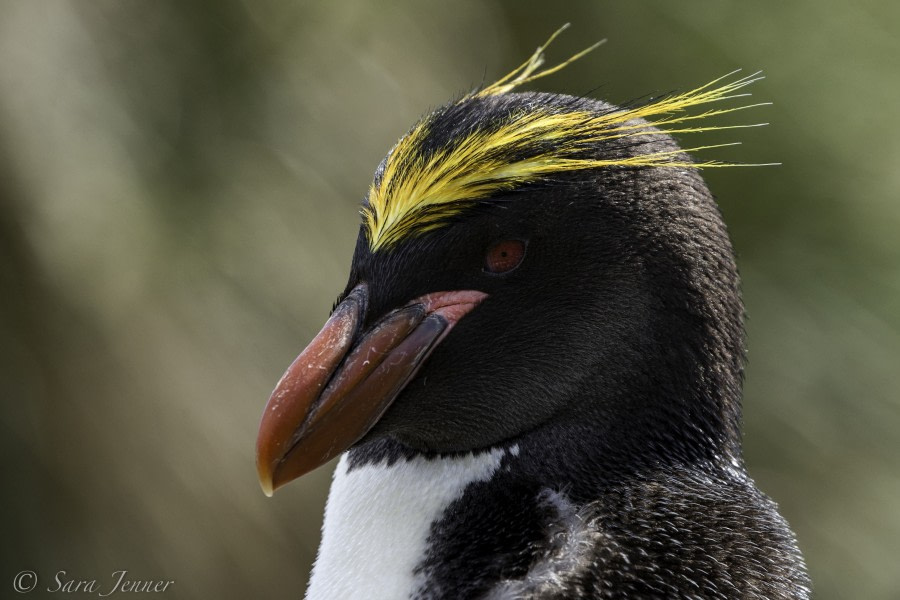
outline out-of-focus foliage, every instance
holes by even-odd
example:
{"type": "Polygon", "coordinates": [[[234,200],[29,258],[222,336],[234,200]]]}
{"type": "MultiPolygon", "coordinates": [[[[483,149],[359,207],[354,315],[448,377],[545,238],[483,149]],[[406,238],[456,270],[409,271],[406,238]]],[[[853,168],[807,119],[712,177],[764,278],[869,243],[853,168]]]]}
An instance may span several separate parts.
{"type": "Polygon", "coordinates": [[[604,36],[608,44],[539,87],[622,102],[650,93],[687,89],[739,67],[765,70],[768,79],[753,86],[754,97],[775,104],[740,116],[772,123],[770,127],[709,136],[708,141],[744,140],[744,147],[717,151],[715,158],[784,165],[707,172],[738,247],[749,318],[750,358],[745,397],[746,459],[759,485],[777,500],[798,533],[819,598],[897,598],[900,590],[900,215],[900,4],[887,0],[716,2],[551,2],[304,2],[284,0],[10,1],[0,4],[0,372],[2,385],[3,587],[22,569],[34,569],[45,581],[60,569],[73,578],[106,580],[119,568],[136,578],[176,580],[169,594],[179,598],[300,597],[315,550],[329,475],[324,468],[267,499],[258,490],[253,462],[256,425],[269,391],[285,367],[316,331],[344,282],[358,225],[357,206],[383,154],[423,111],[513,68],[563,22],[574,25],[551,52],[562,58],[604,36]]]}

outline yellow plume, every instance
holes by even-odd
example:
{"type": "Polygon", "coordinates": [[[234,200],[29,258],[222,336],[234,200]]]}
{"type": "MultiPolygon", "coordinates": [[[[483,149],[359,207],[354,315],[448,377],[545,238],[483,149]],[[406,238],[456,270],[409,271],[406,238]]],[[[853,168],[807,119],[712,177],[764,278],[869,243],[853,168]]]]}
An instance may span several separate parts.
{"type": "MultiPolygon", "coordinates": [[[[690,133],[763,125],[699,125],[695,122],[762,105],[756,104],[725,108],[711,108],[699,114],[685,114],[687,109],[748,95],[736,93],[761,78],[758,72],[726,83],[735,71],[688,92],[670,95],[640,106],[597,112],[579,109],[569,111],[554,105],[529,105],[502,120],[481,128],[475,128],[428,152],[423,149],[439,112],[426,117],[398,142],[387,158],[382,172],[370,188],[363,216],[370,246],[373,251],[392,247],[404,239],[436,229],[478,201],[541,179],[555,173],[610,167],[672,167],[695,168],[731,166],[717,161],[692,162],[684,154],[732,144],[708,145],[670,151],[656,151],[624,157],[596,158],[588,151],[603,141],[659,135],[660,131],[671,134],[690,133]]],[[[490,86],[462,98],[455,106],[506,94],[521,85],[557,71],[595,48],[598,43],[554,67],[538,71],[543,62],[543,51],[565,27],[558,30],[521,66],[490,86]]]]}
{"type": "Polygon", "coordinates": [[[554,41],[557,36],[568,28],[570,24],[566,23],[552,34],[546,42],[537,48],[530,58],[516,69],[491,85],[477,92],[466,97],[481,97],[506,93],[521,85],[549,75],[561,70],[603,44],[606,40],[602,40],[574,55],[567,60],[555,66],[536,73],[537,69],[544,64],[544,50],[554,41]]]}

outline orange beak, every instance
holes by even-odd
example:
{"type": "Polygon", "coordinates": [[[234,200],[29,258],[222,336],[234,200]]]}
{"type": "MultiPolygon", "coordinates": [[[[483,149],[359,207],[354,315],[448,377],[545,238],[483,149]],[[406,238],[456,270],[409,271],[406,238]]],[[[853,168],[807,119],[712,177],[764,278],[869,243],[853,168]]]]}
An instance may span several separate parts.
{"type": "Polygon", "coordinates": [[[348,449],[370,430],[413,377],[430,354],[459,320],[477,306],[487,295],[477,291],[442,292],[425,295],[386,315],[370,329],[360,335],[358,331],[364,318],[368,297],[368,286],[360,284],[337,306],[321,331],[289,367],[271,394],[262,417],[257,442],[257,468],[261,486],[266,495],[271,496],[275,489],[309,472],[348,449]]]}

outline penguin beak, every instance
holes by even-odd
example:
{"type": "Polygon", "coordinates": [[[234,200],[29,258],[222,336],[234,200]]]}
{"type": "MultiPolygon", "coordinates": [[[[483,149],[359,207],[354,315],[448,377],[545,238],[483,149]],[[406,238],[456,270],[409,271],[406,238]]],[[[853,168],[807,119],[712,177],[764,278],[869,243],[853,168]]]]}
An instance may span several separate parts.
{"type": "Polygon", "coordinates": [[[261,420],[257,443],[257,469],[263,492],[270,497],[275,489],[311,471],[349,448],[370,430],[413,377],[432,351],[446,336],[458,321],[478,305],[488,295],[477,291],[454,291],[428,294],[388,313],[366,332],[359,332],[366,310],[368,291],[366,284],[360,284],[337,306],[321,331],[287,369],[270,396],[261,420]]]}

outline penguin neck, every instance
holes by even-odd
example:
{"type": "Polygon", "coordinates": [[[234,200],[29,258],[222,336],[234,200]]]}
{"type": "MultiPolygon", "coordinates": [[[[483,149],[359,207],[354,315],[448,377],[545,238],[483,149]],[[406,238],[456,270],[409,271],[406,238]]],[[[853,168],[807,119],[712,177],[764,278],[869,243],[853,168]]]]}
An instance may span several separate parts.
{"type": "Polygon", "coordinates": [[[495,448],[484,452],[437,456],[418,453],[393,442],[375,441],[358,447],[344,454],[336,468],[326,510],[322,540],[306,596],[308,600],[369,597],[376,589],[380,597],[413,597],[426,583],[427,577],[421,566],[436,550],[430,547],[433,528],[446,517],[448,510],[463,497],[471,485],[490,481],[505,462],[519,454],[518,447],[495,448]]]}
{"type": "Polygon", "coordinates": [[[527,577],[554,542],[547,533],[572,525],[575,555],[579,549],[584,520],[577,516],[587,502],[601,498],[603,484],[597,478],[596,461],[584,456],[585,446],[566,457],[567,438],[558,438],[559,432],[546,427],[488,449],[440,454],[419,451],[386,438],[366,442],[346,452],[337,466],[327,505],[320,548],[307,593],[306,599],[372,597],[418,598],[426,591],[429,598],[479,597],[505,578],[527,577]]]}
{"type": "MultiPolygon", "coordinates": [[[[520,478],[556,490],[566,490],[572,500],[580,503],[601,500],[608,488],[660,469],[714,467],[743,470],[740,434],[740,379],[729,370],[717,366],[714,357],[707,355],[698,360],[696,352],[676,351],[667,356],[658,354],[649,360],[639,374],[613,389],[607,387],[608,379],[588,378],[566,404],[567,408],[539,427],[513,439],[527,458],[516,466],[520,478]]],[[[701,344],[695,340],[683,343],[701,344]]]]}
{"type": "Polygon", "coordinates": [[[576,515],[590,503],[603,503],[606,489],[623,484],[641,470],[662,466],[658,461],[636,464],[633,449],[616,447],[617,440],[601,439],[611,431],[585,421],[580,427],[562,418],[521,436],[488,449],[440,454],[419,451],[386,438],[364,442],[343,455],[337,466],[326,509],[322,540],[307,592],[307,600],[366,597],[416,598],[425,590],[434,597],[433,590],[452,589],[472,598],[507,577],[525,577],[547,549],[549,528],[564,523],[583,523],[576,515]]]}

